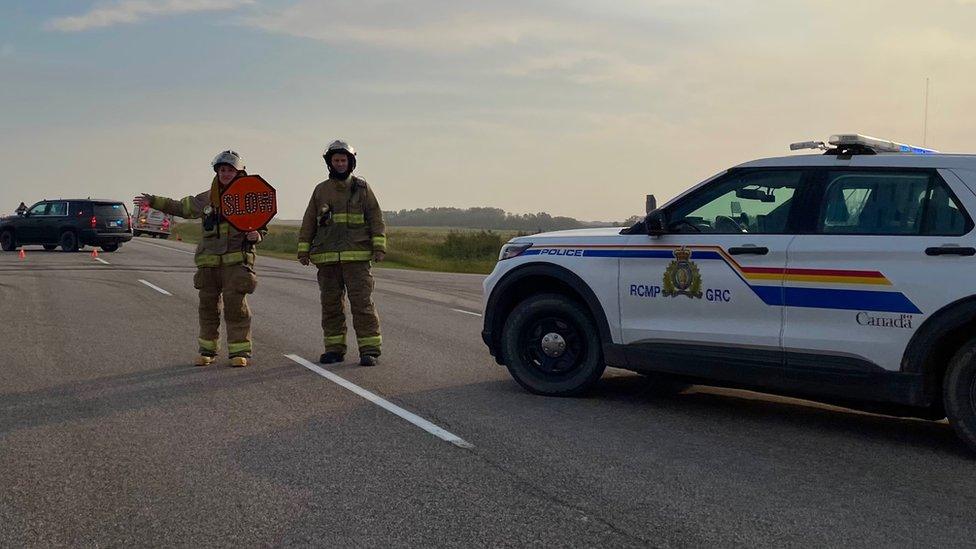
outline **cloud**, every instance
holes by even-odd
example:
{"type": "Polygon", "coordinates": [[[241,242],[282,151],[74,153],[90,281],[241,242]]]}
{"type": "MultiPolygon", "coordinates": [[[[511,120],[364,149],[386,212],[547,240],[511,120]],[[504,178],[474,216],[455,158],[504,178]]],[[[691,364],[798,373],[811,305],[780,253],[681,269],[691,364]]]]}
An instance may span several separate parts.
{"type": "Polygon", "coordinates": [[[590,32],[583,27],[545,17],[500,12],[467,10],[462,6],[434,2],[417,9],[402,3],[384,4],[365,2],[339,2],[327,5],[319,2],[305,2],[277,11],[269,11],[244,18],[244,24],[263,30],[337,44],[353,43],[377,48],[415,51],[429,53],[450,54],[507,45],[516,45],[526,41],[566,39],[590,32]]]}
{"type": "Polygon", "coordinates": [[[137,23],[153,17],[208,11],[226,11],[253,4],[255,0],[162,0],[158,1],[144,0],[119,0],[113,3],[99,3],[82,15],[57,18],[48,21],[44,26],[49,30],[55,30],[63,32],[78,32],[124,24],[137,23]]]}
{"type": "Polygon", "coordinates": [[[651,82],[658,76],[657,71],[649,65],[629,61],[620,56],[600,51],[565,51],[555,54],[525,58],[511,63],[500,71],[504,75],[516,77],[545,78],[561,78],[576,84],[643,84],[651,82]]]}
{"type": "Polygon", "coordinates": [[[12,58],[14,55],[14,48],[12,44],[6,43],[0,46],[0,58],[6,59],[7,58],[12,58]]]}

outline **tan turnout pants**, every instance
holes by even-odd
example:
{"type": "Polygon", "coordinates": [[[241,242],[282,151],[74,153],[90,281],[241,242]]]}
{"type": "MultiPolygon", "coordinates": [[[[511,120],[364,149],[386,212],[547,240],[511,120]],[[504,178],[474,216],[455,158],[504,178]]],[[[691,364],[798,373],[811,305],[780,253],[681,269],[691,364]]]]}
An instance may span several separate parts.
{"type": "Polygon", "coordinates": [[[194,277],[194,287],[199,290],[199,353],[215,357],[219,349],[219,327],[222,308],[226,326],[228,341],[228,353],[230,357],[250,357],[252,349],[251,334],[251,313],[245,296],[255,291],[257,278],[252,267],[244,264],[228,266],[214,267],[199,267],[194,277]]]}
{"type": "Polygon", "coordinates": [[[370,271],[371,265],[369,261],[348,262],[317,265],[322,311],[322,323],[325,351],[346,354],[346,327],[344,307],[344,295],[348,294],[359,353],[380,356],[382,341],[379,321],[371,295],[374,285],[374,281],[370,271]]]}

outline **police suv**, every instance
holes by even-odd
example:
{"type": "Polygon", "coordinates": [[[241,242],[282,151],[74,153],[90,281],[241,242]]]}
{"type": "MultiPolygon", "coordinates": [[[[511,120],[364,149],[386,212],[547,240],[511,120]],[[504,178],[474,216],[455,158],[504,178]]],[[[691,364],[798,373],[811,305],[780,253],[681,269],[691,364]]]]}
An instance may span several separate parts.
{"type": "Polygon", "coordinates": [[[596,383],[607,365],[686,382],[753,389],[888,414],[949,420],[961,438],[976,450],[976,242],[972,212],[976,212],[976,155],[948,154],[860,135],[836,135],[824,142],[795,143],[790,149],[820,148],[823,154],[780,157],[747,162],[716,175],[675,198],[632,227],[564,231],[514,238],[503,247],[499,261],[484,285],[486,304],[483,338],[495,359],[527,390],[544,395],[576,395],[596,383]]]}

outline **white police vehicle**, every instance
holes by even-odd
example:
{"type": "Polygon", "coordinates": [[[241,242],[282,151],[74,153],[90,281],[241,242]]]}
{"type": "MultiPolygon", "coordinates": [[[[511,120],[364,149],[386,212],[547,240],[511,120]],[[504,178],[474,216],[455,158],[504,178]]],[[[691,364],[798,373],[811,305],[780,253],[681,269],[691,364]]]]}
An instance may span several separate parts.
{"type": "Polygon", "coordinates": [[[486,301],[483,338],[495,358],[528,391],[547,395],[575,395],[595,384],[607,365],[686,382],[754,389],[889,414],[935,419],[948,417],[958,434],[976,450],[976,242],[972,213],[976,211],[976,155],[947,154],[860,135],[835,135],[827,142],[794,143],[790,149],[821,148],[825,153],[756,160],[731,168],[681,194],[632,227],[562,231],[516,238],[504,246],[498,263],[484,285],[486,301]]]}

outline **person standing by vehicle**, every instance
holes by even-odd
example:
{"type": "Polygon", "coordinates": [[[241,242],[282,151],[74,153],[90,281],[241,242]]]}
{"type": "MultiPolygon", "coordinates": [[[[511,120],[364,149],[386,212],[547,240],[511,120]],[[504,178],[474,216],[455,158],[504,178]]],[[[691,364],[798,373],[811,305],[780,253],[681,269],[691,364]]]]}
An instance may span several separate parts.
{"type": "Polygon", "coordinates": [[[21,202],[15,211],[15,214],[19,216],[23,215],[27,210],[28,209],[25,203],[21,202]]]}
{"type": "Polygon", "coordinates": [[[216,174],[208,190],[196,196],[188,196],[179,200],[146,194],[141,199],[150,207],[168,214],[185,218],[200,218],[202,222],[202,236],[195,253],[196,272],[193,281],[195,289],[199,290],[199,355],[196,360],[197,366],[207,366],[214,362],[219,346],[219,333],[220,315],[222,308],[227,331],[230,366],[240,367],[249,366],[252,351],[251,330],[251,315],[246,296],[254,292],[257,282],[254,266],[255,260],[254,245],[263,239],[260,231],[242,233],[222,219],[220,208],[220,192],[239,175],[246,175],[244,160],[238,153],[228,150],[218,154],[211,163],[216,174]]]}
{"type": "Polygon", "coordinates": [[[356,165],[356,152],[347,142],[337,140],[330,143],[323,155],[330,177],[315,187],[304,215],[298,241],[298,259],[304,266],[314,262],[318,270],[325,352],[320,356],[320,362],[326,364],[342,362],[346,351],[346,326],[343,300],[347,290],[349,298],[360,358],[360,366],[375,366],[381,353],[382,341],[379,321],[371,295],[374,286],[370,261],[383,261],[386,250],[385,226],[381,209],[373,192],[364,179],[353,175],[356,165]]]}

